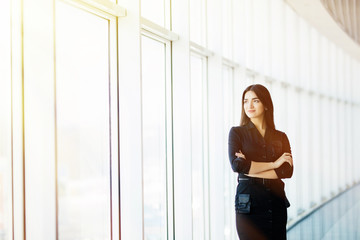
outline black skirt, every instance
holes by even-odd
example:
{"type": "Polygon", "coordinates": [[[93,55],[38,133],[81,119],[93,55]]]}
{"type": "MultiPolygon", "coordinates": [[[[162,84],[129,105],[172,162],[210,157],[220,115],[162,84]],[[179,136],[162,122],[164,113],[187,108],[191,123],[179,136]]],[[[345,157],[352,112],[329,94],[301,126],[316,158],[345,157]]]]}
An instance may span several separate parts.
{"type": "Polygon", "coordinates": [[[270,179],[248,178],[241,180],[240,178],[237,190],[235,201],[236,219],[236,224],[238,235],[241,240],[268,240],[272,239],[281,240],[286,239],[287,208],[289,205],[285,195],[283,181],[279,179],[270,180],[270,179]]]}

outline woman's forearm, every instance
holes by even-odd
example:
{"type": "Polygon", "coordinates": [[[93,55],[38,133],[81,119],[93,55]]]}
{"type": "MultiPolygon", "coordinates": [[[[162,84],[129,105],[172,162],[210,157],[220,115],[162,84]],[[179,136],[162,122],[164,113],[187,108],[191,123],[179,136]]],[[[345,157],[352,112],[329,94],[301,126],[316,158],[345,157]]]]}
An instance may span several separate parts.
{"type": "Polygon", "coordinates": [[[246,176],[260,178],[273,179],[277,179],[279,178],[275,171],[276,170],[267,170],[259,173],[250,174],[250,173],[245,175],[248,175],[246,176]]]}
{"type": "Polygon", "coordinates": [[[254,174],[261,173],[266,171],[275,169],[275,165],[274,162],[259,162],[251,161],[251,165],[250,167],[249,174],[254,174]]]}

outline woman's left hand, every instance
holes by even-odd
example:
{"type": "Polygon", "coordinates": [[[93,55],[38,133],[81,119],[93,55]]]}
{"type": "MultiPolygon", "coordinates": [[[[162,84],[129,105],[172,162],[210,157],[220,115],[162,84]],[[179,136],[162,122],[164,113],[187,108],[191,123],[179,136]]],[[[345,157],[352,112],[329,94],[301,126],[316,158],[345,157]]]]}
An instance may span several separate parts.
{"type": "Polygon", "coordinates": [[[235,156],[239,158],[243,158],[246,159],[245,155],[241,152],[241,150],[238,151],[240,152],[236,152],[235,155],[235,156]]]}

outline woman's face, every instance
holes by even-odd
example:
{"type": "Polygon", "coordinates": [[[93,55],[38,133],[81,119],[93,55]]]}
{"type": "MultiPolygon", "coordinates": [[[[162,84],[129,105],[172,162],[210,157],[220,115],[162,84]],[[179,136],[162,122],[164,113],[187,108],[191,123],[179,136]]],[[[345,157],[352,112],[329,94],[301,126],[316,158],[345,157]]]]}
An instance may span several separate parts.
{"type": "Polygon", "coordinates": [[[264,106],[261,102],[260,100],[255,93],[256,92],[250,91],[249,91],[245,93],[244,100],[243,105],[244,103],[244,109],[246,114],[250,119],[252,118],[256,118],[260,117],[265,114],[264,106]]]}

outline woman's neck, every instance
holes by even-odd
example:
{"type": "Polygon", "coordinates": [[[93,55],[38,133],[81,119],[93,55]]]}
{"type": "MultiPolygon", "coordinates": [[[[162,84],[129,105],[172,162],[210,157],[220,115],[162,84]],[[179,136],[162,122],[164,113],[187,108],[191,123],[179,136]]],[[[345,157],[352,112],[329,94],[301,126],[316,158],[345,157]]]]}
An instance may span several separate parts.
{"type": "Polygon", "coordinates": [[[252,118],[250,119],[253,124],[255,125],[258,130],[265,130],[267,126],[266,123],[265,118],[263,117],[259,117],[261,118],[252,118]]]}

